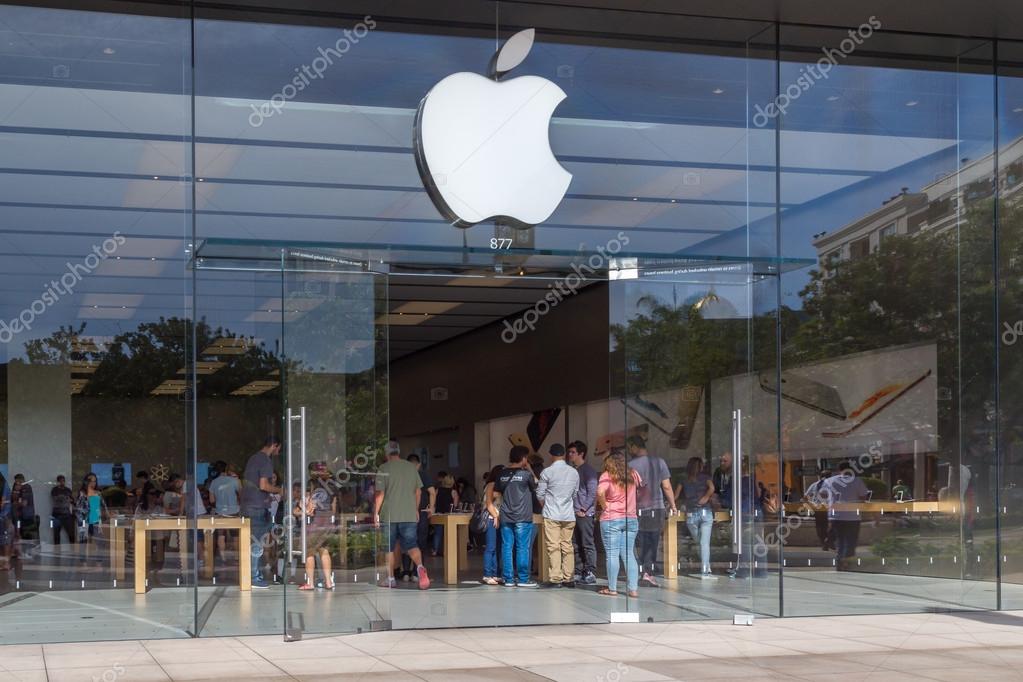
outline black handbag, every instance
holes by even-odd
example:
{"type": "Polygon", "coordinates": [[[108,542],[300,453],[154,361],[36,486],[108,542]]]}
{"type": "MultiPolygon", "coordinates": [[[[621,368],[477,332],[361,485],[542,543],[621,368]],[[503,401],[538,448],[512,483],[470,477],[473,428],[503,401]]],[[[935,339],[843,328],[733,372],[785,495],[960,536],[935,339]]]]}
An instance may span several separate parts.
{"type": "Polygon", "coordinates": [[[479,505],[472,515],[469,525],[470,531],[475,534],[485,534],[488,528],[493,526],[493,518],[485,505],[479,505]]]}

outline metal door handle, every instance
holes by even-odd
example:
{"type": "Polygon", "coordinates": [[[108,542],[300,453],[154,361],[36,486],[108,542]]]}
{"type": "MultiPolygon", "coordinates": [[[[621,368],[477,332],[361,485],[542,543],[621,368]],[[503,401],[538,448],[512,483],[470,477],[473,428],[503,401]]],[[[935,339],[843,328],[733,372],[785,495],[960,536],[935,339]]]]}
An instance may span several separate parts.
{"type": "Polygon", "coordinates": [[[735,548],[737,554],[743,554],[743,524],[742,520],[743,512],[743,410],[731,410],[731,543],[735,548]]]}

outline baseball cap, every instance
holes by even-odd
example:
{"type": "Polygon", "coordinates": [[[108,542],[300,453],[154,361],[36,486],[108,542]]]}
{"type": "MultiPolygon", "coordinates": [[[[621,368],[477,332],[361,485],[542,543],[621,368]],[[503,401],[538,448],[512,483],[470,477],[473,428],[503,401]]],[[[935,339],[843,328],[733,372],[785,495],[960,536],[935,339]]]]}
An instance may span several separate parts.
{"type": "Polygon", "coordinates": [[[385,446],[384,451],[386,455],[400,454],[400,446],[396,440],[389,440],[385,446]]]}

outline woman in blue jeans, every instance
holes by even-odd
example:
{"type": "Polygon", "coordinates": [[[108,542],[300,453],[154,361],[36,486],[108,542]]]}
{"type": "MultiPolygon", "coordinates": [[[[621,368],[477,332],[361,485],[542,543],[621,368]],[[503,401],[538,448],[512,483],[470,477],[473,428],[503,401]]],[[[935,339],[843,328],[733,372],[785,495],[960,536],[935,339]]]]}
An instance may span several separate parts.
{"type": "Polygon", "coordinates": [[[636,489],[642,482],[637,472],[627,467],[624,454],[613,454],[605,458],[603,472],[598,480],[597,503],[601,511],[600,526],[607,562],[608,586],[597,592],[603,596],[617,596],[618,569],[624,564],[626,574],[626,590],[629,597],[638,597],[639,564],[635,554],[635,547],[638,530],[638,523],[636,499],[636,489]]]}
{"type": "Polygon", "coordinates": [[[692,538],[699,541],[701,562],[701,579],[712,580],[717,578],[711,573],[710,556],[710,544],[714,515],[711,503],[715,490],[712,478],[705,471],[703,460],[698,457],[693,457],[688,460],[686,471],[687,478],[683,486],[683,491],[686,514],[686,524],[692,538]]]}
{"type": "Polygon", "coordinates": [[[485,535],[485,547],[483,557],[483,583],[490,585],[498,585],[503,583],[498,566],[498,557],[500,553],[499,509],[500,503],[500,493],[495,493],[492,502],[489,497],[497,477],[503,469],[503,465],[497,465],[491,470],[486,479],[482,500],[493,520],[492,524],[488,525],[485,535]]]}

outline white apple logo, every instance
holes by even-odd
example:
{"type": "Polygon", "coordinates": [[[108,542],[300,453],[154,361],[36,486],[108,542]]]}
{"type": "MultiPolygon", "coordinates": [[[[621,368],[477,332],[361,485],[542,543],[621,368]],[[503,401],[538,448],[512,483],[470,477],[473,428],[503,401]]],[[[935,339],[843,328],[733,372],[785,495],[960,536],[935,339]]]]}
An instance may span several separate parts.
{"type": "Polygon", "coordinates": [[[547,220],[563,199],[572,177],[558,162],[550,147],[548,128],[555,108],[567,95],[553,82],[537,76],[523,76],[500,82],[499,77],[523,61],[532,47],[535,31],[530,29],[514,34],[494,56],[488,69],[491,79],[471,72],[458,72],[439,81],[422,100],[417,112],[414,131],[415,159],[424,184],[437,209],[457,226],[466,227],[492,219],[518,227],[532,226],[547,220]]]}

